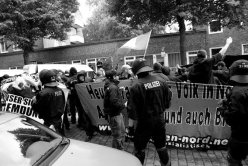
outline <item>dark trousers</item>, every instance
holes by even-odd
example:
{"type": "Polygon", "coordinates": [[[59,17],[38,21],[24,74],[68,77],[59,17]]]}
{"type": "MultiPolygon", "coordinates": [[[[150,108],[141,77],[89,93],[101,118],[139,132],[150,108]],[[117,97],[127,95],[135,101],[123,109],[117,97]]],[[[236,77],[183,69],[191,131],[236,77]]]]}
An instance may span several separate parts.
{"type": "Polygon", "coordinates": [[[71,121],[72,123],[76,123],[76,105],[77,95],[73,93],[69,95],[68,100],[69,98],[70,109],[71,117],[71,121]]]}
{"type": "Polygon", "coordinates": [[[59,119],[54,119],[48,120],[44,120],[44,125],[48,127],[50,127],[52,124],[54,127],[56,132],[64,136],[64,134],[65,136],[64,131],[62,127],[62,119],[61,118],[59,119]]]}
{"type": "Polygon", "coordinates": [[[248,142],[242,142],[233,138],[231,138],[229,139],[228,150],[228,154],[227,158],[229,166],[242,166],[242,160],[245,160],[248,154],[248,142]]]}
{"type": "Polygon", "coordinates": [[[154,140],[154,144],[159,155],[159,156],[161,163],[161,164],[166,165],[169,161],[169,156],[165,147],[166,140],[165,129],[165,122],[163,118],[162,117],[160,118],[150,118],[149,120],[145,121],[138,121],[137,126],[135,130],[134,138],[135,156],[139,158],[142,164],[144,163],[145,155],[145,149],[149,140],[152,138],[154,140]]]}
{"type": "Polygon", "coordinates": [[[112,138],[113,138],[112,143],[112,147],[117,149],[122,150],[124,149],[125,131],[125,128],[123,116],[122,114],[119,115],[111,117],[109,117],[109,123],[111,128],[112,138]]]}
{"type": "Polygon", "coordinates": [[[63,119],[63,127],[67,128],[68,130],[70,126],[70,124],[68,118],[69,107],[68,103],[69,104],[67,101],[64,114],[63,119]]]}
{"type": "Polygon", "coordinates": [[[134,139],[134,143],[135,149],[140,150],[144,150],[146,147],[148,142],[151,138],[154,140],[154,144],[157,150],[165,146],[165,139],[166,141],[165,132],[165,125],[163,122],[159,122],[159,121],[157,122],[148,123],[140,124],[138,121],[137,127],[135,131],[134,139]]]}

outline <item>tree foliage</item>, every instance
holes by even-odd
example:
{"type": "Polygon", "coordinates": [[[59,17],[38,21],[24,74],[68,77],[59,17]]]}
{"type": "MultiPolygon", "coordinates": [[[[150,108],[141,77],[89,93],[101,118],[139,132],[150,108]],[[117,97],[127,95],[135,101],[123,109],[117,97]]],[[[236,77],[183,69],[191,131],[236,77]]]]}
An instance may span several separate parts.
{"type": "Polygon", "coordinates": [[[85,39],[86,42],[93,41],[101,41],[119,38],[123,38],[131,36],[131,27],[118,21],[115,16],[110,16],[107,11],[106,4],[104,0],[97,1],[93,0],[89,0],[88,3],[91,7],[95,7],[91,18],[88,19],[88,21],[83,30],[85,39]]]}
{"type": "Polygon", "coordinates": [[[63,40],[66,38],[66,32],[69,31],[74,20],[72,13],[76,12],[78,8],[78,4],[77,0],[20,0],[0,0],[0,36],[3,36],[6,41],[11,41],[20,48],[24,51],[24,64],[29,64],[29,58],[28,53],[32,51],[35,45],[35,41],[41,38],[45,37],[54,39],[63,40]]]}
{"type": "Polygon", "coordinates": [[[162,26],[155,24],[150,24],[149,22],[145,22],[142,24],[134,28],[129,25],[125,23],[120,22],[116,17],[117,16],[111,16],[109,12],[108,11],[109,6],[106,2],[106,0],[89,0],[87,1],[88,5],[89,5],[95,9],[93,13],[91,18],[89,18],[88,23],[85,25],[84,30],[84,35],[86,42],[93,41],[102,41],[106,40],[123,38],[132,37],[142,34],[151,30],[153,30],[154,35],[155,34],[160,34],[165,32],[164,30],[164,26],[162,26]]]}
{"type": "Polygon", "coordinates": [[[164,25],[178,22],[179,26],[180,38],[180,45],[181,63],[185,65],[186,59],[184,48],[185,34],[185,20],[191,21],[193,25],[205,25],[209,22],[213,20],[220,20],[223,26],[233,27],[234,26],[243,26],[247,25],[248,15],[247,4],[246,0],[107,0],[108,8],[109,13],[115,16],[121,22],[129,25],[134,28],[148,21],[149,22],[155,24],[164,25]]]}

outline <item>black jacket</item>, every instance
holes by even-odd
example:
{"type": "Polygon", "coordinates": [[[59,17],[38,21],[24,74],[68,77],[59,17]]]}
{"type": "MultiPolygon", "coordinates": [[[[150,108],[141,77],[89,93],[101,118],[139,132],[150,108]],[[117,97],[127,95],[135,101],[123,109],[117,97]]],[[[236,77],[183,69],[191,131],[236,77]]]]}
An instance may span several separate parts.
{"type": "Polygon", "coordinates": [[[161,78],[165,81],[170,81],[168,77],[161,72],[163,71],[155,71],[151,74],[154,75],[156,75],[161,78]]]}
{"type": "Polygon", "coordinates": [[[150,120],[159,119],[161,118],[161,114],[164,113],[165,109],[169,108],[171,100],[172,94],[168,86],[165,81],[161,78],[157,76],[153,75],[149,75],[143,78],[139,78],[135,84],[131,87],[130,92],[130,96],[128,100],[128,104],[127,111],[128,109],[129,118],[133,119],[138,120],[141,122],[146,122],[150,120]]]}
{"type": "Polygon", "coordinates": [[[229,80],[229,76],[230,78],[229,74],[229,70],[226,68],[222,69],[224,70],[214,70],[212,71],[214,76],[216,76],[219,80],[222,85],[227,85],[229,80]]]}
{"type": "Polygon", "coordinates": [[[247,133],[248,125],[248,85],[244,86],[234,86],[229,95],[227,100],[228,108],[227,110],[223,112],[223,116],[227,123],[228,124],[231,126],[231,132],[232,130],[231,136],[236,139],[242,141],[248,141],[248,131],[247,133]]]}
{"type": "Polygon", "coordinates": [[[194,61],[192,66],[190,67],[189,68],[189,72],[188,79],[193,83],[201,83],[205,84],[214,83],[213,75],[212,70],[215,64],[222,59],[222,57],[220,53],[217,54],[212,56],[212,58],[206,59],[202,58],[198,58],[194,61]]]}
{"type": "Polygon", "coordinates": [[[104,97],[104,111],[105,115],[109,115],[111,117],[119,115],[125,107],[124,102],[124,101],[120,88],[118,87],[119,81],[115,80],[112,80],[106,79],[104,87],[105,94],[104,97]]]}
{"type": "Polygon", "coordinates": [[[64,93],[61,88],[55,87],[45,87],[44,89],[39,92],[36,96],[36,101],[32,106],[33,110],[39,114],[39,117],[45,121],[51,121],[55,120],[60,119],[63,113],[64,113],[65,103],[65,98],[64,93]]]}

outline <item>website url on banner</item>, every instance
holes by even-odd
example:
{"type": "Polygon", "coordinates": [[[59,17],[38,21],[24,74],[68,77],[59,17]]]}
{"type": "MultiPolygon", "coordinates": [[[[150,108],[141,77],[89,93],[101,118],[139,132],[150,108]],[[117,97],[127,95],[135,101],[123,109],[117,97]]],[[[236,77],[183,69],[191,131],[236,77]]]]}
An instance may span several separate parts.
{"type": "Polygon", "coordinates": [[[226,146],[228,142],[228,139],[215,139],[217,138],[211,139],[211,136],[201,137],[192,137],[184,136],[180,137],[176,135],[166,135],[166,144],[167,146],[171,146],[179,148],[205,148],[209,149],[212,146],[226,146]]]}

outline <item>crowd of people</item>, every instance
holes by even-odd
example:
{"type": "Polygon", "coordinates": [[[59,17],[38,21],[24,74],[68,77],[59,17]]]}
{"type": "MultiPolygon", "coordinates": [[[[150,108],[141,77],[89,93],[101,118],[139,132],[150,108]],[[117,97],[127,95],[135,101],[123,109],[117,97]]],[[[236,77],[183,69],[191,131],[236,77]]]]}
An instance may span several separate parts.
{"type": "Polygon", "coordinates": [[[124,150],[123,144],[126,132],[124,123],[123,112],[125,109],[128,113],[129,123],[129,129],[133,131],[134,139],[135,156],[143,163],[145,158],[145,151],[148,141],[152,138],[160,159],[161,165],[170,165],[170,159],[165,144],[165,122],[164,111],[170,107],[172,94],[167,83],[169,81],[224,85],[233,85],[234,87],[228,96],[230,97],[221,103],[220,109],[223,116],[231,127],[232,131],[229,145],[228,156],[229,165],[241,165],[241,161],[248,155],[248,136],[246,132],[242,132],[246,129],[248,116],[248,108],[247,103],[248,97],[248,61],[242,60],[236,62],[228,69],[223,60],[226,51],[232,42],[232,37],[227,38],[225,46],[215,55],[209,59],[205,50],[199,50],[197,56],[192,65],[185,67],[178,66],[178,73],[172,73],[169,67],[161,65],[160,63],[154,63],[153,68],[147,65],[144,59],[137,59],[133,62],[132,67],[128,65],[123,65],[119,71],[112,69],[105,71],[102,66],[98,65],[98,69],[93,78],[89,77],[85,71],[78,71],[73,67],[67,72],[55,70],[42,70],[39,74],[40,83],[35,83],[26,78],[24,79],[16,79],[15,83],[5,89],[9,93],[25,97],[33,98],[33,110],[38,113],[40,118],[44,120],[44,125],[51,127],[64,136],[64,129],[70,130],[70,124],[77,124],[77,127],[85,131],[87,135],[86,141],[90,141],[94,136],[98,129],[92,122],[81,103],[75,87],[76,84],[93,82],[97,83],[104,82],[104,113],[111,129],[113,139],[112,143],[112,147],[117,149],[124,150]],[[119,87],[120,80],[134,79],[133,84],[130,88],[130,94],[126,102],[122,96],[123,87],[119,87]],[[68,98],[66,98],[63,88],[69,89],[69,93],[68,98]],[[67,118],[69,114],[71,118],[67,118]]]}

